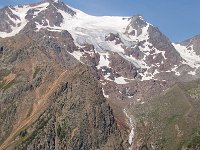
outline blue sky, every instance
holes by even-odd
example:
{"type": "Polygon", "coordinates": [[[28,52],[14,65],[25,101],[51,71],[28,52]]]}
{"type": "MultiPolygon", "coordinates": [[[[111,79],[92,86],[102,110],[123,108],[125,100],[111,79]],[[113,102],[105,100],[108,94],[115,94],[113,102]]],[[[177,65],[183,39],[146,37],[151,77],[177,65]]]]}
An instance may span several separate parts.
{"type": "MultiPolygon", "coordinates": [[[[169,37],[171,41],[175,42],[184,40],[189,38],[195,35],[200,34],[200,21],[199,17],[200,15],[200,1],[198,0],[140,0],[64,0],[67,4],[73,7],[80,9],[85,12],[92,15],[105,15],[126,16],[130,16],[138,14],[143,15],[146,20],[155,26],[159,27],[160,30],[169,37]]],[[[12,5],[37,2],[41,0],[7,0],[0,2],[0,6],[12,5]]]]}

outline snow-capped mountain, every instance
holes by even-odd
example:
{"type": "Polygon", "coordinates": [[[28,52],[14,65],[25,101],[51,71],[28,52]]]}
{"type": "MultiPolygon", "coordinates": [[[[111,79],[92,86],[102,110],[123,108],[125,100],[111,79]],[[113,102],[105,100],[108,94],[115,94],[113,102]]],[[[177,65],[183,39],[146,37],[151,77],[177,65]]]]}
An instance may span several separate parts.
{"type": "Polygon", "coordinates": [[[199,67],[199,56],[193,49],[193,44],[186,44],[181,46],[178,44],[172,44],[168,38],[158,30],[159,29],[148,23],[144,20],[142,16],[125,17],[103,16],[92,16],[66,5],[62,1],[46,0],[36,4],[3,8],[0,12],[1,16],[0,33],[0,37],[4,38],[14,36],[17,34],[26,33],[33,31],[38,32],[42,29],[46,29],[50,31],[60,32],[63,30],[67,30],[72,36],[76,45],[80,49],[70,53],[75,57],[75,58],[84,63],[95,66],[103,72],[104,78],[108,80],[124,83],[129,80],[133,80],[136,78],[144,80],[156,79],[161,80],[167,80],[168,76],[164,77],[167,74],[178,76],[185,75],[195,75],[199,67]]]}
{"type": "Polygon", "coordinates": [[[71,7],[58,0],[44,0],[38,3],[19,6],[11,6],[0,9],[0,117],[0,142],[0,149],[14,148],[19,149],[71,149],[94,149],[113,150],[140,149],[147,147],[151,149],[163,149],[163,143],[167,143],[167,150],[180,144],[170,144],[176,141],[173,133],[178,132],[179,138],[192,134],[188,131],[182,133],[181,128],[183,124],[192,129],[196,122],[188,121],[192,116],[198,118],[198,113],[199,83],[191,83],[188,87],[184,82],[199,78],[200,72],[200,35],[179,43],[173,43],[155,26],[145,21],[142,16],[93,16],[71,7]],[[175,126],[175,130],[170,136],[170,141],[165,140],[166,134],[162,131],[170,131],[175,126]],[[185,119],[186,123],[178,124],[185,119]]]}

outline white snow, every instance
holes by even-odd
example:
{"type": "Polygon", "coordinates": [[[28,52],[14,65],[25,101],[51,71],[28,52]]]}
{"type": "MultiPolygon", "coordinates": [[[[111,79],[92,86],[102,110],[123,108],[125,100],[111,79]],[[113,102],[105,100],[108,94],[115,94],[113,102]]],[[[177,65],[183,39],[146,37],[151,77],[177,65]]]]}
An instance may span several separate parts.
{"type": "Polygon", "coordinates": [[[109,72],[107,75],[104,75],[104,79],[110,81],[114,81],[109,78],[110,74],[109,72]]]}
{"type": "Polygon", "coordinates": [[[100,54],[100,58],[99,65],[98,64],[97,69],[99,69],[104,66],[108,67],[109,69],[109,63],[110,63],[108,59],[109,59],[109,54],[107,53],[98,53],[100,54]]]}
{"type": "MultiPolygon", "coordinates": [[[[72,16],[65,12],[61,10],[57,10],[63,15],[64,20],[60,27],[57,26],[51,27],[48,26],[48,29],[64,30],[68,30],[74,39],[76,45],[81,47],[82,46],[86,43],[94,45],[96,51],[101,53],[105,53],[107,51],[111,51],[119,53],[124,53],[124,49],[123,49],[121,44],[115,45],[114,41],[110,42],[111,41],[105,41],[105,37],[111,33],[120,33],[121,40],[128,46],[132,46],[133,45],[133,41],[129,38],[123,39],[123,35],[122,35],[125,31],[126,28],[130,22],[129,17],[99,16],[93,16],[86,14],[83,12],[79,10],[69,7],[72,9],[76,12],[76,15],[72,16]]],[[[42,28],[47,28],[47,26],[43,26],[39,25],[37,26],[38,30],[42,28]]]]}
{"type": "MultiPolygon", "coordinates": [[[[173,45],[175,48],[179,53],[184,60],[185,61],[181,63],[186,64],[188,65],[195,70],[188,72],[188,74],[192,75],[196,75],[196,71],[200,66],[200,56],[198,56],[195,52],[193,48],[193,46],[191,46],[189,47],[178,44],[174,44],[173,42],[173,45]]],[[[177,75],[179,75],[178,73],[177,75]]]]}
{"type": "Polygon", "coordinates": [[[188,74],[195,76],[196,75],[196,71],[197,70],[188,72],[188,74]]]}
{"type": "Polygon", "coordinates": [[[33,7],[31,8],[36,10],[38,11],[34,12],[34,17],[35,17],[41,12],[45,10],[46,10],[49,5],[49,3],[43,3],[35,7],[33,7]]]}
{"type": "Polygon", "coordinates": [[[128,96],[129,99],[133,98],[135,96],[128,96]]]}
{"type": "Polygon", "coordinates": [[[138,37],[139,40],[148,40],[149,39],[149,35],[148,30],[150,26],[150,24],[146,24],[148,25],[142,28],[142,32],[138,37]]]}
{"type": "MultiPolygon", "coordinates": [[[[20,19],[18,18],[12,18],[7,11],[6,14],[12,22],[18,24],[16,23],[20,23],[20,19]]],[[[9,8],[11,11],[12,13],[12,10],[9,6],[9,8]]]]}
{"type": "Polygon", "coordinates": [[[73,53],[69,53],[72,55],[78,60],[81,62],[81,58],[83,55],[83,53],[79,51],[74,51],[73,53]]]}
{"type": "MultiPolygon", "coordinates": [[[[67,6],[77,13],[73,16],[68,13],[58,9],[58,10],[64,18],[61,26],[57,26],[51,27],[50,25],[44,26],[38,23],[36,23],[37,32],[38,31],[43,28],[45,28],[51,31],[55,31],[59,32],[63,30],[69,31],[72,36],[74,40],[76,45],[80,47],[84,46],[86,43],[94,45],[95,51],[100,54],[100,61],[97,67],[98,69],[106,65],[109,69],[109,58],[108,51],[117,53],[135,65],[136,67],[149,69],[150,67],[145,62],[146,56],[149,55],[151,50],[148,46],[153,46],[148,42],[149,36],[148,29],[151,24],[147,24],[147,26],[142,29],[142,33],[140,35],[130,36],[125,34],[126,29],[129,24],[129,33],[134,30],[138,32],[130,26],[130,17],[106,16],[92,16],[85,13],[77,9],[71,8],[73,7],[67,6]],[[139,47],[142,52],[146,55],[143,60],[139,60],[133,57],[134,56],[129,56],[125,55],[125,53],[121,43],[116,45],[114,41],[105,41],[105,37],[111,33],[118,34],[124,46],[131,48],[131,47],[135,47],[138,41],[145,41],[145,47],[139,47]]],[[[34,9],[39,10],[34,13],[34,17],[38,15],[38,13],[46,9],[49,3],[43,3],[34,7],[29,6],[25,6],[21,8],[16,8],[13,13],[20,17],[20,27],[13,28],[13,32],[4,34],[0,32],[0,36],[3,37],[13,36],[23,29],[27,22],[25,18],[26,14],[29,9],[34,9]]],[[[85,53],[76,51],[71,54],[80,61],[81,56],[85,53]]],[[[115,82],[121,84],[126,84],[125,78],[119,77],[120,78],[115,78],[115,82]]],[[[149,79],[149,77],[142,75],[145,79],[149,79]]],[[[109,80],[108,76],[104,76],[109,80]]],[[[159,51],[154,52],[158,53],[159,51]]],[[[161,53],[164,55],[164,52],[161,53]]]]}
{"type": "Polygon", "coordinates": [[[142,78],[141,82],[142,81],[155,79],[153,80],[156,80],[155,77],[156,74],[160,73],[157,69],[152,73],[148,73],[148,69],[144,74],[141,74],[142,78]]]}
{"type": "MultiPolygon", "coordinates": [[[[159,73],[159,71],[155,69],[154,73],[150,73],[147,71],[153,67],[160,67],[160,62],[154,66],[146,63],[147,56],[152,55],[153,59],[160,53],[166,61],[167,58],[165,56],[165,51],[161,51],[155,48],[149,41],[149,34],[148,30],[151,24],[147,23],[146,27],[143,27],[140,35],[137,35],[137,30],[133,28],[130,24],[131,20],[130,17],[106,16],[92,16],[85,13],[77,9],[67,6],[76,12],[76,14],[72,16],[68,13],[58,9],[58,13],[59,11],[63,17],[63,21],[61,26],[57,26],[51,27],[49,24],[46,26],[36,23],[37,31],[43,28],[53,31],[61,32],[63,30],[69,31],[73,38],[76,45],[82,47],[87,43],[93,45],[95,49],[95,53],[100,53],[100,60],[97,69],[99,69],[104,66],[109,68],[109,52],[113,52],[117,53],[125,59],[132,63],[138,68],[146,69],[145,73],[140,73],[142,80],[148,80],[155,79],[155,75],[159,73]],[[132,56],[127,56],[124,51],[122,45],[128,48],[133,48],[137,45],[139,41],[145,41],[144,45],[139,47],[140,51],[144,53],[144,59],[139,59],[132,56]],[[111,33],[118,34],[123,44],[115,44],[115,41],[105,41],[105,37],[111,33]],[[136,35],[130,35],[127,33],[133,32],[131,31],[135,31],[136,35]],[[129,32],[125,32],[127,28],[129,32]]],[[[26,5],[22,7],[15,7],[15,9],[11,9],[13,14],[17,15],[21,19],[14,20],[11,18],[9,18],[17,24],[11,28],[14,30],[10,33],[0,32],[0,37],[8,37],[13,36],[20,32],[24,28],[28,21],[25,18],[26,14],[30,9],[34,9],[39,10],[33,14],[37,16],[40,12],[45,10],[50,3],[42,3],[35,6],[30,6],[26,5]]],[[[189,51],[187,48],[178,44],[173,44],[177,50],[185,60],[184,64],[185,63],[196,69],[200,66],[200,57],[196,55],[193,49],[189,51]]],[[[114,82],[118,84],[124,84],[129,83],[127,79],[123,77],[114,78],[114,82]]],[[[71,53],[75,58],[81,62],[81,58],[84,54],[84,52],[76,51],[71,53]]],[[[173,68],[176,75],[179,76],[180,74],[177,70],[177,68],[173,68]]],[[[108,74],[103,77],[107,80],[111,81],[108,74]]],[[[195,71],[192,71],[187,74],[195,75],[195,71]]],[[[58,2],[58,0],[54,0],[54,2],[58,2]]],[[[88,54],[92,55],[92,52],[88,54]]],[[[49,22],[48,20],[45,21],[49,22]]]]}
{"type": "Polygon", "coordinates": [[[133,63],[136,67],[141,68],[149,68],[149,66],[144,62],[146,61],[137,59],[131,55],[130,56],[124,55],[121,53],[118,54],[127,60],[133,63]]]}
{"type": "MultiPolygon", "coordinates": [[[[10,9],[14,15],[18,16],[21,19],[13,20],[8,14],[8,16],[11,20],[12,21],[16,24],[10,28],[13,30],[9,33],[5,32],[0,32],[0,37],[4,38],[9,37],[15,36],[17,34],[25,27],[28,21],[25,18],[27,14],[28,10],[32,9],[36,9],[40,11],[38,13],[46,8],[49,4],[50,3],[42,3],[42,4],[35,6],[32,7],[28,5],[25,5],[22,7],[17,6],[13,8],[10,8],[10,9]]],[[[37,14],[37,13],[35,14],[36,16],[37,14]]]]}
{"type": "Polygon", "coordinates": [[[11,27],[12,31],[12,32],[9,33],[5,32],[0,32],[0,37],[4,38],[14,36],[18,33],[24,28],[27,23],[27,20],[25,19],[26,13],[29,9],[29,8],[25,6],[22,8],[16,7],[14,11],[14,9],[11,9],[13,14],[17,15],[20,19],[21,20],[17,20],[13,23],[16,23],[16,25],[11,27]]]}
{"type": "Polygon", "coordinates": [[[52,0],[56,3],[58,3],[60,1],[58,0],[52,0]]]}
{"type": "MultiPolygon", "coordinates": [[[[130,17],[126,17],[126,19],[123,19],[123,17],[101,16],[103,17],[92,16],[84,13],[79,10],[72,8],[77,13],[73,17],[67,13],[63,11],[59,10],[59,11],[62,15],[64,19],[64,21],[61,26],[62,27],[52,27],[62,30],[68,30],[72,35],[76,41],[78,45],[84,44],[84,41],[95,46],[96,50],[100,51],[104,51],[108,49],[107,48],[111,49],[109,45],[113,46],[112,43],[104,43],[106,42],[100,43],[105,40],[106,35],[107,35],[112,32],[116,33],[118,32],[123,33],[123,32],[128,24],[129,23],[128,18],[130,17]]],[[[112,48],[115,50],[116,47],[112,48]]]]}
{"type": "MultiPolygon", "coordinates": [[[[149,70],[152,67],[154,67],[154,65],[151,65],[151,66],[145,62],[147,56],[152,55],[154,59],[158,54],[161,54],[166,61],[167,58],[165,56],[165,51],[161,51],[157,49],[148,41],[149,39],[149,34],[148,30],[151,25],[152,24],[147,23],[147,26],[143,27],[142,29],[142,33],[139,35],[133,36],[129,36],[132,41],[145,41],[144,45],[143,46],[139,46],[140,52],[141,50],[144,54],[144,58],[140,60],[135,58],[132,56],[121,56],[123,57],[127,60],[128,60],[133,63],[136,67],[146,69],[147,71],[144,73],[140,73],[140,74],[142,77],[142,81],[146,80],[150,80],[155,78],[153,77],[160,72],[157,70],[152,74],[153,73],[148,73],[148,68],[149,70]]],[[[161,66],[159,65],[161,64],[156,64],[157,67],[161,66]]]]}
{"type": "Polygon", "coordinates": [[[119,78],[115,78],[114,82],[118,84],[127,84],[128,82],[124,80],[127,78],[121,77],[117,77],[119,78]]]}
{"type": "Polygon", "coordinates": [[[148,73],[148,72],[147,70],[144,74],[140,74],[142,77],[141,81],[151,80],[155,78],[154,77],[152,74],[148,73]]]}
{"type": "Polygon", "coordinates": [[[111,51],[119,53],[124,53],[124,49],[122,48],[122,44],[118,45],[115,44],[113,40],[112,42],[107,42],[108,46],[109,46],[111,51]]]}
{"type": "Polygon", "coordinates": [[[135,133],[134,132],[135,127],[134,129],[135,125],[135,123],[133,119],[133,116],[132,115],[130,116],[125,108],[124,110],[123,110],[125,115],[127,118],[128,120],[129,118],[129,126],[131,127],[131,131],[129,135],[129,143],[130,145],[129,150],[132,150],[132,146],[135,133]]]}
{"type": "Polygon", "coordinates": [[[108,73],[105,75],[104,74],[104,79],[108,81],[113,81],[118,84],[126,84],[130,82],[131,80],[135,80],[133,79],[126,78],[121,76],[122,77],[115,77],[114,80],[112,80],[108,77],[112,74],[108,73]]]}
{"type": "Polygon", "coordinates": [[[128,27],[128,32],[129,34],[134,31],[136,36],[137,34],[137,30],[135,30],[130,24],[128,27]]]}
{"type": "Polygon", "coordinates": [[[189,49],[185,46],[183,46],[179,44],[174,44],[173,42],[173,45],[177,51],[178,51],[181,56],[185,61],[184,63],[183,61],[183,63],[188,65],[193,68],[197,68],[200,67],[200,56],[198,56],[195,52],[191,46],[192,49],[191,50],[187,50],[189,49]]]}
{"type": "Polygon", "coordinates": [[[174,68],[170,69],[172,70],[167,72],[171,72],[171,71],[175,72],[175,73],[176,76],[180,76],[181,75],[180,72],[177,71],[178,67],[177,65],[174,65],[174,68]]]}
{"type": "Polygon", "coordinates": [[[109,95],[106,95],[104,89],[102,87],[102,91],[105,98],[109,98],[109,95]]]}
{"type": "Polygon", "coordinates": [[[100,80],[102,85],[107,85],[105,84],[107,83],[102,80],[100,80]]]}

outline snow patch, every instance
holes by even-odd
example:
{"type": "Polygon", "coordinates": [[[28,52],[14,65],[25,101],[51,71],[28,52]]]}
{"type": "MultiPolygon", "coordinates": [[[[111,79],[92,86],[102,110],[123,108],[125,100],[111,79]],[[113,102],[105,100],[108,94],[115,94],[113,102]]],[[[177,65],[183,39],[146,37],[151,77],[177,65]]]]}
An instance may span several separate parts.
{"type": "Polygon", "coordinates": [[[49,3],[43,3],[35,7],[32,7],[32,9],[36,9],[38,11],[34,12],[34,19],[37,15],[38,16],[39,13],[45,10],[46,10],[49,5],[49,3]]]}
{"type": "Polygon", "coordinates": [[[109,63],[111,62],[107,59],[109,59],[109,54],[107,53],[98,53],[100,54],[100,58],[99,65],[98,64],[97,69],[101,69],[100,68],[105,66],[109,68],[109,63]]]}
{"type": "Polygon", "coordinates": [[[110,77],[110,73],[107,73],[107,75],[104,75],[104,79],[110,81],[114,81],[109,78],[110,77]]]}
{"type": "Polygon", "coordinates": [[[135,133],[134,132],[135,127],[135,123],[133,119],[133,116],[132,115],[130,116],[127,111],[126,109],[122,110],[124,111],[124,113],[127,118],[128,120],[129,118],[129,126],[131,127],[131,131],[129,135],[129,143],[130,145],[129,150],[132,150],[133,141],[135,133]]]}
{"type": "Polygon", "coordinates": [[[128,96],[129,99],[133,98],[135,96],[128,96]]]}
{"type": "Polygon", "coordinates": [[[140,81],[151,80],[153,79],[156,80],[155,77],[155,75],[160,73],[157,69],[152,73],[148,73],[148,69],[144,74],[139,74],[142,76],[142,80],[140,81]]]}
{"type": "Polygon", "coordinates": [[[196,71],[192,71],[188,72],[188,74],[195,76],[196,75],[196,71]]]}
{"type": "Polygon", "coordinates": [[[58,0],[53,0],[53,2],[58,3],[60,1],[58,0]]]}
{"type": "Polygon", "coordinates": [[[178,67],[179,66],[175,65],[174,68],[170,69],[172,70],[168,72],[172,72],[171,71],[175,72],[176,77],[177,76],[180,76],[181,75],[180,72],[177,71],[178,67]]]}
{"type": "Polygon", "coordinates": [[[177,51],[178,51],[181,56],[185,61],[184,60],[183,64],[186,64],[193,68],[197,68],[196,69],[200,67],[200,56],[198,56],[195,52],[191,46],[190,48],[192,49],[190,50],[185,46],[183,46],[179,44],[174,44],[173,42],[173,45],[177,51]]]}
{"type": "Polygon", "coordinates": [[[121,77],[117,77],[119,78],[115,78],[114,82],[118,84],[126,84],[129,83],[124,80],[127,78],[121,77]]]}
{"type": "MultiPolygon", "coordinates": [[[[15,36],[17,34],[25,27],[28,22],[25,17],[26,17],[28,10],[33,9],[37,9],[42,11],[42,10],[46,9],[46,7],[50,4],[48,3],[42,3],[42,4],[35,6],[32,7],[28,5],[25,5],[22,7],[17,6],[13,8],[10,8],[10,9],[14,15],[19,16],[17,17],[21,18],[16,20],[10,19],[16,24],[10,28],[13,30],[9,33],[5,32],[0,32],[0,37],[4,38],[9,37],[15,36]]],[[[7,16],[10,18],[12,18],[9,15],[7,16]]]]}
{"type": "Polygon", "coordinates": [[[105,98],[109,98],[109,95],[106,95],[104,89],[102,87],[102,91],[105,98]]]}
{"type": "Polygon", "coordinates": [[[75,57],[75,58],[81,62],[81,58],[83,55],[83,53],[79,51],[75,51],[69,54],[71,54],[71,55],[75,57]]]}

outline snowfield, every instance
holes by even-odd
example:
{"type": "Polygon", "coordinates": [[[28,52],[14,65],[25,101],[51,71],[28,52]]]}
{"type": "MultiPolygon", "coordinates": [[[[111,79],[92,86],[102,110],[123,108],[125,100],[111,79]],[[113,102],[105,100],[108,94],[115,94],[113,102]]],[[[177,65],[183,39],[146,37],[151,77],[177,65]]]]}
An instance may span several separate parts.
{"type": "MultiPolygon", "coordinates": [[[[158,67],[162,64],[157,64],[156,65],[146,63],[147,56],[153,55],[153,60],[157,55],[161,54],[165,60],[167,59],[165,56],[165,51],[161,51],[155,48],[149,41],[149,35],[148,28],[153,25],[146,22],[147,25],[141,28],[142,31],[140,35],[137,35],[137,31],[130,25],[131,21],[131,17],[129,16],[124,17],[114,16],[95,16],[89,15],[77,9],[67,6],[77,14],[72,15],[62,10],[56,8],[63,18],[61,26],[50,26],[49,20],[42,20],[48,23],[44,25],[35,22],[36,26],[36,32],[43,28],[47,29],[51,31],[60,32],[64,30],[69,31],[73,38],[75,43],[78,47],[82,47],[86,44],[94,45],[95,53],[98,53],[100,56],[100,61],[96,69],[100,69],[105,66],[105,67],[110,68],[109,53],[111,52],[118,53],[122,57],[130,62],[138,68],[146,69],[147,71],[144,73],[140,73],[142,81],[147,80],[155,79],[155,75],[160,73],[158,69],[153,73],[147,73],[153,67],[158,67]],[[139,46],[139,50],[144,54],[144,58],[138,59],[131,55],[126,55],[124,47],[132,48],[136,46],[139,41],[145,41],[143,45],[139,46]],[[111,33],[118,35],[121,42],[117,44],[113,41],[106,40],[105,38],[109,36],[111,33]],[[134,35],[130,35],[128,34],[134,31],[136,34],[134,35]]],[[[28,21],[26,17],[28,11],[33,9],[38,10],[34,12],[33,17],[34,18],[39,15],[39,13],[47,9],[50,4],[48,1],[43,3],[38,3],[38,5],[26,5],[22,6],[10,7],[9,8],[14,15],[18,16],[18,19],[14,19],[7,13],[8,18],[16,25],[11,26],[12,31],[9,33],[4,32],[0,32],[0,37],[4,38],[14,36],[17,34],[27,25],[28,21]]],[[[172,44],[175,48],[180,54],[184,60],[181,64],[186,64],[195,69],[187,73],[191,75],[196,75],[196,71],[200,66],[200,56],[196,55],[196,54],[191,46],[192,50],[188,50],[188,48],[179,44],[172,44]]],[[[133,80],[131,79],[125,79],[124,77],[120,77],[113,80],[118,84],[124,84],[128,83],[127,80],[133,80]]],[[[75,51],[70,55],[73,55],[77,60],[81,61],[81,58],[85,52],[75,51]]],[[[175,75],[180,76],[181,74],[177,71],[178,67],[174,66],[170,71],[175,73],[175,75]]],[[[55,4],[60,2],[58,0],[54,0],[55,4]]],[[[108,75],[104,78],[110,80],[108,75]]],[[[144,19],[140,16],[138,17],[144,21],[144,19]]]]}

